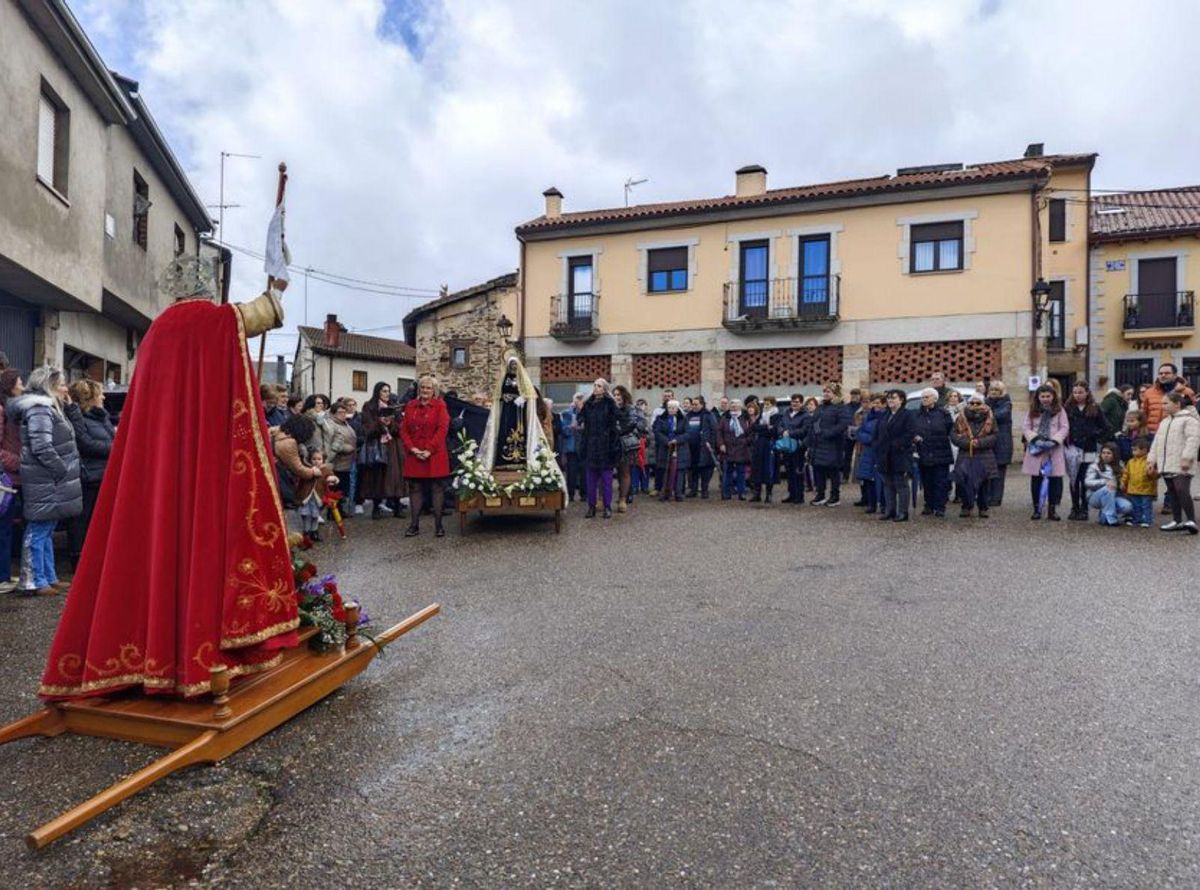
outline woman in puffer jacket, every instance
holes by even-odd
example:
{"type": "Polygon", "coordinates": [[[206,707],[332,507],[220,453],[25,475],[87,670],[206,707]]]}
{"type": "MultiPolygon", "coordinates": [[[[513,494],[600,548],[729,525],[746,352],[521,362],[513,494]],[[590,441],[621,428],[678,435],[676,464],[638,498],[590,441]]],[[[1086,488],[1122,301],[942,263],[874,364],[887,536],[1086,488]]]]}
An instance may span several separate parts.
{"type": "Polygon", "coordinates": [[[52,535],[57,523],[80,515],[83,509],[80,460],[73,429],[63,412],[63,407],[70,399],[62,370],[51,367],[41,367],[31,372],[25,394],[9,402],[9,421],[21,423],[23,512],[26,522],[23,544],[20,590],[24,595],[54,595],[69,586],[59,582],[56,574],[52,535]]]}
{"type": "Polygon", "coordinates": [[[104,405],[104,389],[97,381],[86,379],[75,382],[70,388],[72,401],[64,406],[64,412],[74,431],[81,464],[82,498],[83,512],[68,525],[68,537],[72,566],[78,564],[100,487],[115,437],[115,428],[104,405]]]}
{"type": "Polygon", "coordinates": [[[1173,513],[1172,521],[1160,527],[1164,531],[1185,531],[1193,535],[1198,533],[1190,487],[1200,444],[1200,417],[1194,407],[1184,405],[1183,396],[1175,391],[1162,396],[1163,418],[1155,433],[1147,463],[1166,483],[1173,513]]]}

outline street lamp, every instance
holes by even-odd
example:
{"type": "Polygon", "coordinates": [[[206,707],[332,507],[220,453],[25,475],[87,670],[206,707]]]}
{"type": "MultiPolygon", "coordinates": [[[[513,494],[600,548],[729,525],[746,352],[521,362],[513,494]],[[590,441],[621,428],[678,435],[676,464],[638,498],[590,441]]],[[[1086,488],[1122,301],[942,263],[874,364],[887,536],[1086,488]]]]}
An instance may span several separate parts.
{"type": "Polygon", "coordinates": [[[496,323],[496,328],[503,344],[507,346],[513,327],[513,323],[502,313],[496,323]]]}
{"type": "Polygon", "coordinates": [[[1040,330],[1043,325],[1043,321],[1049,310],[1049,304],[1051,293],[1051,287],[1045,280],[1039,277],[1031,290],[1035,330],[1040,330]]]}

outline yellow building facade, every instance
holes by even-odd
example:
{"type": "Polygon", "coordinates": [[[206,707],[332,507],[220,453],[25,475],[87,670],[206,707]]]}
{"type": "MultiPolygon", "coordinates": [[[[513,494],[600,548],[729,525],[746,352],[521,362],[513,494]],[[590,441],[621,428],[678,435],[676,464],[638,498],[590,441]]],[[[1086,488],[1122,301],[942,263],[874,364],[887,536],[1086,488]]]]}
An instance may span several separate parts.
{"type": "Polygon", "coordinates": [[[1194,389],[1200,380],[1200,339],[1195,328],[1195,295],[1200,289],[1200,187],[1193,187],[1095,196],[1092,203],[1090,283],[1094,299],[1091,325],[1092,339],[1092,377],[1108,376],[1114,385],[1153,383],[1159,363],[1173,362],[1194,389]]]}
{"type": "Polygon", "coordinates": [[[559,401],[601,375],[654,401],[664,389],[713,397],[819,392],[823,383],[837,381],[846,388],[924,385],[937,370],[957,385],[1002,378],[1021,402],[1030,375],[1085,373],[1089,306],[1087,197],[1094,155],[1046,155],[1032,145],[1021,159],[981,164],[906,168],[891,176],[769,191],[765,169],[753,166],[736,171],[734,194],[722,198],[565,213],[558,189],[547,189],[545,214],[516,228],[522,255],[517,331],[531,368],[545,391],[559,401]],[[1041,277],[1054,286],[1056,328],[1069,332],[1061,347],[1047,349],[1048,323],[1035,330],[1030,288],[1041,277]]]}

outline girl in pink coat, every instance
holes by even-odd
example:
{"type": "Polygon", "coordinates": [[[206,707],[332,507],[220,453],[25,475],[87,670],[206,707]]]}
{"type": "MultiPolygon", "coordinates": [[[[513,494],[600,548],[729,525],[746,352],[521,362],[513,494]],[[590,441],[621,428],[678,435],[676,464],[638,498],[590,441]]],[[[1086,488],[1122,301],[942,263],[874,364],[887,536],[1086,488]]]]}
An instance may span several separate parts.
{"type": "Polygon", "coordinates": [[[1069,422],[1055,389],[1045,384],[1037,389],[1029,412],[1023,424],[1023,439],[1026,449],[1022,465],[1023,472],[1030,477],[1030,487],[1033,506],[1032,520],[1042,519],[1042,504],[1043,464],[1049,463],[1047,520],[1058,521],[1057,508],[1061,501],[1063,492],[1063,478],[1066,474],[1064,447],[1069,431],[1069,422]]]}

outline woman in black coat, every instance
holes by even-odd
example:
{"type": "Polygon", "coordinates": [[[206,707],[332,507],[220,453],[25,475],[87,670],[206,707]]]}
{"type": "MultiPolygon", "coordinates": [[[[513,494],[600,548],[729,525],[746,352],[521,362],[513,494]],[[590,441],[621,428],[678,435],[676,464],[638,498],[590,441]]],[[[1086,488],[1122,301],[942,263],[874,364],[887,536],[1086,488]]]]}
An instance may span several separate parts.
{"type": "Polygon", "coordinates": [[[81,464],[82,498],[82,513],[68,525],[68,542],[73,565],[78,563],[115,436],[115,428],[104,406],[104,389],[97,381],[83,379],[69,387],[73,401],[64,407],[64,413],[73,427],[81,464]]]}
{"type": "Polygon", "coordinates": [[[843,401],[840,384],[830,383],[824,387],[822,401],[814,414],[809,434],[809,459],[814,471],[815,497],[811,504],[815,506],[837,506],[840,502],[840,476],[844,458],[844,450],[848,443],[846,434],[850,425],[851,415],[843,401]],[[830,485],[830,495],[826,497],[826,482],[830,485]]]}
{"type": "Polygon", "coordinates": [[[996,463],[996,475],[990,480],[989,502],[990,506],[1000,506],[1002,502],[1007,468],[1013,459],[1012,402],[1004,382],[996,380],[990,382],[986,403],[992,412],[997,437],[994,452],[996,463]]]}
{"type": "Polygon", "coordinates": [[[1096,460],[1100,447],[1115,431],[1110,433],[1105,418],[1086,383],[1080,380],[1072,386],[1071,396],[1064,406],[1069,424],[1069,443],[1084,452],[1077,471],[1070,480],[1072,507],[1068,520],[1086,521],[1088,517],[1088,493],[1084,483],[1088,468],[1096,460]]]}
{"type": "Polygon", "coordinates": [[[686,413],[690,459],[688,497],[708,498],[711,481],[716,464],[718,424],[716,416],[708,410],[703,396],[698,396],[692,400],[692,410],[686,413]]]}
{"type": "Polygon", "coordinates": [[[916,445],[925,505],[921,514],[943,517],[949,494],[949,468],[954,461],[949,434],[954,423],[948,411],[938,405],[938,392],[930,386],[921,392],[921,405],[914,415],[914,441],[916,445]]]}
{"type": "Polygon", "coordinates": [[[905,408],[906,396],[902,390],[889,390],[886,397],[887,414],[877,425],[874,438],[876,470],[883,484],[884,504],[879,520],[908,521],[909,493],[907,474],[911,471],[914,428],[914,415],[905,408]]]}
{"type": "Polygon", "coordinates": [[[618,482],[617,513],[627,512],[627,506],[631,499],[631,469],[636,462],[640,445],[640,437],[644,432],[641,416],[636,412],[632,396],[627,388],[617,384],[613,389],[613,396],[617,406],[617,418],[616,425],[620,446],[617,468],[618,482]]]}
{"type": "Polygon", "coordinates": [[[680,402],[669,399],[665,412],[657,417],[652,426],[656,447],[656,465],[664,469],[664,481],[659,500],[668,501],[674,498],[677,502],[683,499],[685,483],[691,463],[691,451],[689,445],[689,430],[686,416],[680,409],[680,402]]]}
{"type": "Polygon", "coordinates": [[[609,393],[609,384],[601,377],[595,381],[592,394],[584,404],[579,417],[580,431],[577,435],[577,445],[585,470],[585,482],[588,506],[587,518],[595,517],[598,488],[603,492],[604,519],[612,516],[612,489],[613,471],[620,458],[620,440],[618,430],[618,410],[616,402],[609,393]]]}

